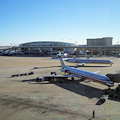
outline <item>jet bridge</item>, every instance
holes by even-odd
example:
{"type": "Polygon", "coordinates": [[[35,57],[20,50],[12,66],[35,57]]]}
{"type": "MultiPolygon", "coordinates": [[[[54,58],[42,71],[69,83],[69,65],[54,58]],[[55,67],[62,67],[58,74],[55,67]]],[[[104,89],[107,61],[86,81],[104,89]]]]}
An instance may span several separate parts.
{"type": "Polygon", "coordinates": [[[120,83],[120,73],[115,73],[117,74],[108,74],[105,76],[109,77],[110,80],[114,82],[120,83]]]}

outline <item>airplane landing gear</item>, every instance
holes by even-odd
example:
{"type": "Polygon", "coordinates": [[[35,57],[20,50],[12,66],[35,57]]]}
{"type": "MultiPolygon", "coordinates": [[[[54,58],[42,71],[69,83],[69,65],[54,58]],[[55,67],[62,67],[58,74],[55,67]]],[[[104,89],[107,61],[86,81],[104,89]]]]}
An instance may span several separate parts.
{"type": "Polygon", "coordinates": [[[72,76],[71,80],[74,81],[74,78],[72,76]]]}

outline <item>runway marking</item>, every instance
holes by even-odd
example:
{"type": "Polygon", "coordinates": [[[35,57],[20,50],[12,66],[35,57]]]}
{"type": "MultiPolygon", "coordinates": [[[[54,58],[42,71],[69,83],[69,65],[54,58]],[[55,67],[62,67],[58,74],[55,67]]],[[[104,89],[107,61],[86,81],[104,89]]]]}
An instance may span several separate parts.
{"type": "MultiPolygon", "coordinates": [[[[70,109],[65,109],[61,112],[58,114],[64,115],[64,116],[69,114],[73,114],[71,115],[64,120],[69,120],[71,118],[81,118],[79,117],[87,118],[92,116],[92,113],[93,109],[95,109],[95,110],[100,112],[95,113],[99,115],[99,114],[104,112],[109,106],[105,109],[105,108],[104,106],[102,110],[100,106],[99,108],[98,106],[97,109],[93,107],[97,107],[95,106],[94,104],[90,104],[91,102],[92,101],[88,101],[85,105],[81,106],[78,110],[74,111],[73,111],[70,109]],[[85,110],[89,111],[90,112],[85,112],[85,110]],[[81,111],[83,113],[77,113],[81,111]],[[77,116],[73,117],[75,116],[73,115],[79,115],[77,116]]],[[[98,118],[105,120],[105,118],[97,117],[98,118]]]]}
{"type": "Polygon", "coordinates": [[[107,108],[105,108],[105,110],[103,112],[104,114],[105,112],[110,106],[110,105],[109,103],[107,108]]]}
{"type": "MultiPolygon", "coordinates": [[[[77,113],[81,110],[79,109],[82,109],[85,105],[89,104],[87,103],[81,107],[76,111],[74,112],[77,113]]],[[[73,115],[70,116],[64,120],[67,120],[73,117],[73,115]]],[[[84,116],[86,115],[82,115],[82,117],[84,116]]],[[[79,113],[78,115],[80,115],[79,113]]]]}
{"type": "MultiPolygon", "coordinates": [[[[108,104],[107,109],[103,104],[103,106],[105,110],[102,112],[105,113],[105,112],[110,106],[110,104],[108,104]]],[[[95,103],[92,99],[88,99],[93,103],[95,103]]],[[[87,97],[87,93],[85,91],[85,93],[87,97]]]]}
{"type": "Polygon", "coordinates": [[[120,114],[112,113],[104,112],[111,115],[116,115],[120,116],[120,114]]]}
{"type": "Polygon", "coordinates": [[[26,109],[25,109],[30,115],[31,113],[31,115],[36,117],[34,114],[26,109]]]}
{"type": "Polygon", "coordinates": [[[69,109],[64,109],[64,113],[63,111],[58,114],[65,115],[67,115],[69,111],[70,112],[73,110],[69,109]]]}
{"type": "MultiPolygon", "coordinates": [[[[111,105],[107,106],[107,109],[106,106],[103,105],[99,106],[95,105],[95,101],[93,99],[89,99],[89,100],[85,105],[81,106],[78,110],[74,111],[73,110],[71,111],[66,111],[65,109],[60,113],[58,113],[65,116],[66,115],[72,114],[70,116],[65,119],[66,120],[67,120],[74,117],[75,118],[82,117],[86,117],[84,118],[88,117],[87,118],[91,116],[92,116],[92,112],[94,109],[98,112],[95,114],[99,114],[98,115],[105,112],[109,107],[111,105]],[[81,111],[81,113],[77,113],[80,112],[81,111]],[[79,116],[74,116],[77,115],[79,116]]],[[[85,88],[82,88],[81,90],[84,94],[85,95],[89,98],[89,95],[86,94],[88,94],[85,88]]],[[[102,119],[104,118],[99,118],[102,119]]],[[[105,120],[105,118],[103,119],[105,120]]]]}

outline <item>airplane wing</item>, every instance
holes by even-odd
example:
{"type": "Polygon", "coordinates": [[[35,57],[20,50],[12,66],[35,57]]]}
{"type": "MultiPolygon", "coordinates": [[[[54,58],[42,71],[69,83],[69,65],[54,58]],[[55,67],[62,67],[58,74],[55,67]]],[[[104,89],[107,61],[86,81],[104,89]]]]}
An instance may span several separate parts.
{"type": "Polygon", "coordinates": [[[63,58],[64,62],[65,61],[69,60],[69,58],[63,58]]]}
{"type": "Polygon", "coordinates": [[[71,75],[46,75],[42,77],[46,78],[63,78],[74,77],[71,75]]]}
{"type": "MultiPolygon", "coordinates": [[[[79,77],[80,79],[80,76],[73,74],[70,75],[73,77],[79,77]]],[[[82,76],[81,77],[82,79],[82,76]]]]}
{"type": "Polygon", "coordinates": [[[71,75],[47,75],[43,76],[42,82],[43,81],[56,82],[57,81],[61,82],[69,77],[73,78],[71,79],[74,80],[73,76],[71,75]]]}
{"type": "Polygon", "coordinates": [[[96,74],[100,72],[101,71],[94,71],[96,72],[92,72],[96,74]]]}

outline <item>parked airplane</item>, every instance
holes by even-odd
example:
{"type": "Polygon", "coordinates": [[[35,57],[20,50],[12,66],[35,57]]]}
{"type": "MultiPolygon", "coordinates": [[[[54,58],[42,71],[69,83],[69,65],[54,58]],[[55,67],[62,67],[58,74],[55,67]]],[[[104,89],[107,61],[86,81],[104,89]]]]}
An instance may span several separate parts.
{"type": "Polygon", "coordinates": [[[69,59],[65,58],[67,59],[63,59],[64,61],[72,63],[78,63],[79,66],[79,64],[84,66],[84,64],[110,64],[112,67],[112,64],[114,64],[112,61],[108,60],[104,60],[90,59],[71,59],[67,58],[69,59]]]}
{"type": "Polygon", "coordinates": [[[8,51],[10,52],[2,52],[2,55],[8,56],[17,55],[23,55],[23,53],[21,52],[14,52],[8,51]]]}
{"type": "Polygon", "coordinates": [[[60,69],[61,71],[69,74],[73,76],[73,77],[84,78],[82,79],[88,78],[94,80],[92,81],[96,81],[103,84],[108,86],[109,87],[113,87],[114,85],[114,83],[106,76],[94,73],[82,70],[70,67],[66,66],[64,63],[63,59],[60,57],[60,60],[62,69],[60,69]]]}

